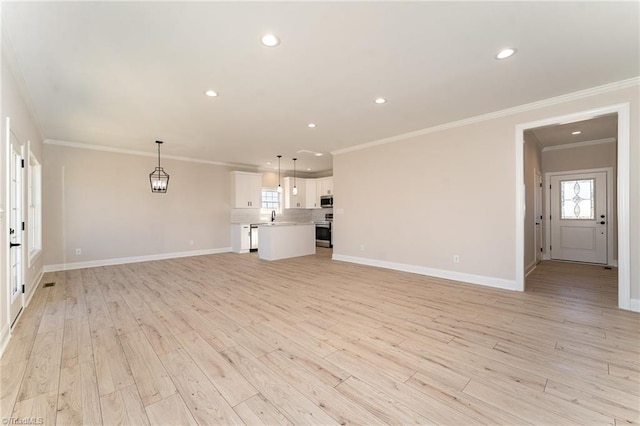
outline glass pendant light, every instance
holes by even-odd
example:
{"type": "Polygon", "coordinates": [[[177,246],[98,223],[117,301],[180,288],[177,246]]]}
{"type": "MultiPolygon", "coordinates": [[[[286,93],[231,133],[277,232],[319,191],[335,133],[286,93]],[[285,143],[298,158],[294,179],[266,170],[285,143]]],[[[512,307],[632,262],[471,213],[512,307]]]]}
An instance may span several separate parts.
{"type": "Polygon", "coordinates": [[[280,169],[281,155],[277,155],[278,161],[278,185],[277,192],[280,193],[283,191],[280,182],[280,169]]]}
{"type": "Polygon", "coordinates": [[[158,165],[153,172],[150,173],[149,176],[151,187],[153,193],[166,193],[167,191],[169,179],[169,174],[166,173],[161,166],[160,161],[160,145],[164,142],[160,141],[156,141],[158,148],[158,165]]]}
{"type": "Polygon", "coordinates": [[[294,166],[294,184],[293,186],[292,193],[294,196],[298,194],[298,190],[296,184],[296,162],[297,158],[293,158],[294,166]]]}

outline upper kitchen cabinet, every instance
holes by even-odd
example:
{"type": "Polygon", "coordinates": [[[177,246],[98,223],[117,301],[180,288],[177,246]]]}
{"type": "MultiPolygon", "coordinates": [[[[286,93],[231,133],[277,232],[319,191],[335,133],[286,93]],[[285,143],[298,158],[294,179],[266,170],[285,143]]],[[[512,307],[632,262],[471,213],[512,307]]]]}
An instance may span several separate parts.
{"type": "Polygon", "coordinates": [[[319,197],[327,195],[333,195],[333,176],[328,177],[316,179],[316,197],[320,198],[319,197]]]}
{"type": "Polygon", "coordinates": [[[296,183],[298,191],[297,195],[293,195],[293,184],[294,180],[291,176],[284,179],[284,205],[285,209],[296,208],[312,209],[321,207],[320,198],[323,195],[333,195],[333,177],[328,177],[317,179],[296,178],[296,183]]]}
{"type": "Polygon", "coordinates": [[[294,178],[290,177],[285,177],[284,180],[284,204],[285,209],[296,208],[312,208],[307,206],[307,179],[297,178],[294,180],[297,188],[297,194],[293,195],[294,178]]]}
{"type": "Polygon", "coordinates": [[[233,171],[231,174],[231,208],[252,208],[257,209],[261,207],[262,189],[262,173],[256,173],[233,171]]]}
{"type": "Polygon", "coordinates": [[[306,179],[306,204],[307,208],[320,208],[319,197],[317,194],[317,184],[315,179],[306,179]]]}

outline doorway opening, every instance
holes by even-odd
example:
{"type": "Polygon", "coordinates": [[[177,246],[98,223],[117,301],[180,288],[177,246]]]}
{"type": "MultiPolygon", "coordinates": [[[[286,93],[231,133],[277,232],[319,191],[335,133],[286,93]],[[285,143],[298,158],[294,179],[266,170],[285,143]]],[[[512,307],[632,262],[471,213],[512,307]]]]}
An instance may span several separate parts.
{"type": "Polygon", "coordinates": [[[618,266],[617,283],[617,307],[624,309],[631,309],[630,285],[629,206],[629,161],[630,139],[629,103],[625,103],[538,121],[516,125],[516,285],[519,290],[525,291],[525,272],[530,273],[538,263],[539,253],[530,252],[531,241],[537,242],[537,222],[543,230],[542,260],[554,259],[602,264],[607,267],[618,266]],[[531,169],[530,147],[524,147],[533,140],[541,154],[535,167],[544,174],[542,202],[544,213],[541,217],[526,211],[537,211],[534,204],[535,176],[528,183],[525,169],[531,169]],[[602,156],[593,157],[595,151],[606,151],[612,164],[603,164],[602,156]],[[609,134],[597,133],[595,129],[601,129],[609,125],[609,134]],[[609,199],[596,201],[596,196],[608,193],[609,199]],[[529,266],[533,258],[533,268],[529,266]]]}

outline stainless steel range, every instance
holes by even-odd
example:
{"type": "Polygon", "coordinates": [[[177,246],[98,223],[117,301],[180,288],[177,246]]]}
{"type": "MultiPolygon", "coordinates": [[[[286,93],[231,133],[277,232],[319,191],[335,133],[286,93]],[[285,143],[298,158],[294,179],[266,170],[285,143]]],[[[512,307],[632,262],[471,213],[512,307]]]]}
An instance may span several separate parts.
{"type": "Polygon", "coordinates": [[[326,247],[333,248],[332,232],[332,228],[333,214],[329,213],[325,215],[325,221],[315,221],[316,231],[316,246],[322,247],[326,247]]]}

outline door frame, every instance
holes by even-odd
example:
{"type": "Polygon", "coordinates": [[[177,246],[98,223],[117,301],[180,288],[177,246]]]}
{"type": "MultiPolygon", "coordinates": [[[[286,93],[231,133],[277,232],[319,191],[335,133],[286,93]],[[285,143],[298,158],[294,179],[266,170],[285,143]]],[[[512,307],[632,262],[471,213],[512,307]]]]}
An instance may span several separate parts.
{"type": "MultiPolygon", "coordinates": [[[[561,171],[562,172],[549,172],[545,173],[545,183],[546,181],[544,196],[546,201],[544,217],[549,218],[551,214],[551,191],[548,184],[553,176],[558,176],[576,174],[581,174],[601,172],[605,172],[607,181],[606,187],[607,189],[606,212],[607,234],[607,266],[618,266],[613,260],[613,221],[609,220],[613,207],[612,194],[613,196],[613,167],[607,167],[601,168],[561,171]]],[[[546,240],[545,249],[548,259],[551,259],[551,221],[548,221],[549,225],[544,228],[545,236],[546,240]]]]}
{"type": "MultiPolygon", "coordinates": [[[[534,224],[539,222],[540,232],[540,240],[538,240],[538,229],[534,229],[534,242],[535,264],[536,265],[542,261],[547,252],[544,248],[545,244],[544,232],[545,225],[544,216],[545,218],[544,209],[544,198],[543,187],[545,180],[544,180],[540,170],[534,168],[534,224]],[[541,217],[537,217],[539,212],[541,217]]],[[[549,241],[547,237],[546,241],[549,241]]]]}
{"type": "Polygon", "coordinates": [[[630,260],[630,114],[630,103],[627,102],[579,112],[515,125],[515,177],[514,175],[516,201],[515,216],[515,290],[525,291],[524,250],[524,226],[526,202],[524,176],[524,132],[529,129],[563,123],[584,120],[603,115],[616,113],[618,118],[617,160],[617,203],[618,243],[618,307],[627,310],[631,310],[630,260]]]}
{"type": "MultiPolygon", "coordinates": [[[[12,329],[24,311],[26,303],[26,295],[23,290],[20,296],[21,309],[15,318],[11,318],[11,285],[10,281],[11,277],[11,251],[8,247],[10,240],[9,234],[8,236],[11,211],[11,169],[10,164],[12,155],[10,117],[6,117],[5,124],[5,141],[3,144],[4,151],[5,183],[5,218],[3,231],[6,236],[5,242],[5,263],[4,280],[6,287],[1,290],[6,292],[7,301],[6,310],[7,310],[6,317],[9,329],[12,329]]],[[[21,250],[21,257],[20,261],[21,269],[20,274],[23,286],[26,282],[26,269],[24,243],[24,232],[20,226],[15,232],[22,232],[20,241],[23,246],[21,250]]],[[[20,187],[21,194],[20,198],[22,219],[24,220],[24,168],[20,168],[20,172],[22,176],[20,180],[20,187]]],[[[22,159],[24,162],[24,146],[21,142],[21,153],[22,159]]]]}

